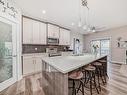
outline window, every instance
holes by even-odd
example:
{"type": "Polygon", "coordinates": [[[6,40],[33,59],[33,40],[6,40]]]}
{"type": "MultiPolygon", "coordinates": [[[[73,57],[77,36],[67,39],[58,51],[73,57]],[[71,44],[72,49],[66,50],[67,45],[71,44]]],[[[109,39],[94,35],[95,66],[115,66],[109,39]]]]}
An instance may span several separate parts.
{"type": "MultiPolygon", "coordinates": [[[[110,56],[110,39],[101,39],[97,40],[92,40],[91,43],[91,50],[93,54],[95,51],[95,47],[96,49],[97,56],[98,55],[102,55],[100,56],[106,55],[110,56]]],[[[108,58],[110,58],[109,56],[108,58]]]]}

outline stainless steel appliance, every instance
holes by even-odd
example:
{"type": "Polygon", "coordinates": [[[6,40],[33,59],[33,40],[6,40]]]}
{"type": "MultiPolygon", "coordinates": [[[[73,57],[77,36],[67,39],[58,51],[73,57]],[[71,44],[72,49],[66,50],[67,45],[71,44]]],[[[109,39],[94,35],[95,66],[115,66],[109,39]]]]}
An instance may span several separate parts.
{"type": "Polygon", "coordinates": [[[61,54],[62,53],[58,52],[57,48],[46,48],[46,53],[49,53],[49,57],[61,56],[61,54]]]}
{"type": "Polygon", "coordinates": [[[48,38],[47,41],[49,45],[59,45],[59,39],[57,38],[48,38]]]}

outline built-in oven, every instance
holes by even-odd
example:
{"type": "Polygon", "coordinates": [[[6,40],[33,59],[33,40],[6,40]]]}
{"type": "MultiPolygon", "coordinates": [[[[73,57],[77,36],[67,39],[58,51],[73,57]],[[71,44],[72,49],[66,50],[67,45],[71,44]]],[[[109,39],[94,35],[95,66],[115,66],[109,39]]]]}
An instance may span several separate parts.
{"type": "Polygon", "coordinates": [[[57,38],[48,38],[47,41],[48,45],[59,45],[59,39],[57,38]]]}

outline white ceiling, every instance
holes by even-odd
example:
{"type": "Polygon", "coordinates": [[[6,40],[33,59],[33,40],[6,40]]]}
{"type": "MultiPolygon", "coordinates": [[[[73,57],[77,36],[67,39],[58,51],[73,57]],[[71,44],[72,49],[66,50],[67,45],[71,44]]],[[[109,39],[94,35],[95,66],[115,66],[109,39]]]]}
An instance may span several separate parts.
{"type": "MultiPolygon", "coordinates": [[[[26,15],[34,17],[51,22],[62,26],[66,28],[68,28],[74,31],[79,32],[84,34],[88,32],[78,27],[79,17],[79,0],[14,0],[15,3],[21,8],[24,15],[26,15]],[[46,14],[45,15],[41,12],[44,10],[46,10],[46,14]],[[74,27],[70,24],[75,23],[74,27]]],[[[88,6],[90,9],[89,16],[90,24],[96,26],[101,27],[105,27],[105,29],[108,29],[123,26],[127,25],[127,0],[88,0],[88,6]]],[[[85,8],[81,8],[81,13],[82,21],[84,24],[85,13],[84,13],[86,9],[85,8]]]]}

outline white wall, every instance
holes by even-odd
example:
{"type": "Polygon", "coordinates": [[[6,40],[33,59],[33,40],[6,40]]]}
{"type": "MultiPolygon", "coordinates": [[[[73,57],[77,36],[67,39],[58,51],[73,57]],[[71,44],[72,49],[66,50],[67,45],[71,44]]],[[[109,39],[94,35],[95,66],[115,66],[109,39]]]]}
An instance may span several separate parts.
{"type": "Polygon", "coordinates": [[[80,40],[81,51],[83,51],[83,35],[82,34],[71,31],[71,44],[70,49],[74,50],[73,49],[73,47],[74,41],[73,43],[74,39],[75,38],[76,38],[80,40]]]}
{"type": "Polygon", "coordinates": [[[102,32],[95,33],[89,34],[84,36],[84,49],[89,52],[90,52],[90,42],[95,39],[107,38],[111,38],[111,47],[110,45],[111,53],[111,58],[112,62],[119,63],[123,63],[124,65],[125,61],[125,50],[127,49],[119,48],[117,46],[117,39],[118,37],[122,37],[122,40],[125,41],[126,40],[127,42],[127,26],[125,26],[123,27],[114,29],[102,32]]]}

